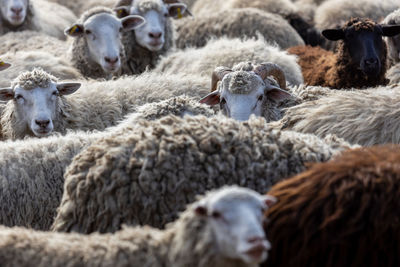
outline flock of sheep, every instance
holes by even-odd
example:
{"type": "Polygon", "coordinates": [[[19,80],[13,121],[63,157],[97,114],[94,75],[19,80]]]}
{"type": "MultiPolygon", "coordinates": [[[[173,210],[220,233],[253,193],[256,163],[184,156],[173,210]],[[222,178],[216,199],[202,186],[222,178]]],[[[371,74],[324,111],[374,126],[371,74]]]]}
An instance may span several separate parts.
{"type": "Polygon", "coordinates": [[[204,267],[313,266],[400,266],[400,145],[400,44],[400,2],[396,0],[97,0],[0,0],[0,225],[0,266],[200,266],[204,267]]]}

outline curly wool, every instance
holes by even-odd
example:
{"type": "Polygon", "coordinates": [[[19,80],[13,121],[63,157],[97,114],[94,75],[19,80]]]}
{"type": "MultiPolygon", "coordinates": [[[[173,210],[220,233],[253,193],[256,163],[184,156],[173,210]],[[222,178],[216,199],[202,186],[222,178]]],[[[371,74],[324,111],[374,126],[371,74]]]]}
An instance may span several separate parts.
{"type": "MultiPolygon", "coordinates": [[[[71,59],[73,66],[77,68],[80,72],[80,73],[86,77],[95,79],[108,77],[110,75],[104,71],[101,66],[92,60],[89,53],[87,41],[85,36],[79,36],[74,39],[68,53],[68,57],[71,59]]],[[[113,11],[111,9],[104,7],[95,7],[83,13],[78,22],[78,23],[82,24],[90,18],[96,15],[104,13],[114,15],[113,11]]],[[[126,61],[126,57],[124,47],[121,43],[120,49],[120,53],[121,65],[126,61]]],[[[119,76],[122,72],[118,72],[113,75],[119,76]]]]}
{"type": "Polygon", "coordinates": [[[224,36],[230,38],[252,38],[257,37],[260,33],[266,40],[277,43],[283,50],[293,46],[304,45],[303,41],[296,31],[281,17],[272,13],[264,12],[255,8],[244,8],[240,9],[224,10],[220,12],[214,13],[206,17],[196,17],[196,19],[189,18],[178,20],[174,23],[178,34],[175,42],[177,47],[181,49],[188,47],[201,47],[205,46],[208,40],[212,38],[218,38],[224,36]]]}
{"type": "MultiPolygon", "coordinates": [[[[10,228],[0,227],[0,261],[6,266],[13,266],[17,265],[22,267],[35,266],[41,267],[48,266],[105,266],[113,266],[117,267],[128,266],[143,266],[162,267],[166,266],[183,267],[191,266],[206,267],[226,267],[230,266],[241,267],[252,266],[237,260],[227,259],[221,256],[215,240],[216,236],[212,231],[208,220],[202,216],[196,216],[195,209],[197,202],[187,207],[185,212],[180,215],[178,220],[168,225],[166,230],[159,230],[147,226],[141,227],[126,227],[113,234],[102,234],[96,233],[89,235],[70,234],[49,232],[37,232],[22,228],[10,228]]],[[[213,192],[209,192],[204,198],[212,196],[213,192]]]]}
{"type": "Polygon", "coordinates": [[[143,105],[118,125],[101,132],[85,132],[69,133],[63,137],[59,135],[41,139],[30,139],[12,142],[0,142],[0,192],[0,224],[8,226],[21,226],[33,228],[39,230],[49,230],[56,215],[56,209],[60,203],[63,191],[64,180],[63,175],[67,166],[71,163],[74,156],[96,140],[111,133],[121,135],[134,129],[137,119],[154,120],[170,114],[182,117],[186,115],[198,115],[213,116],[214,112],[207,106],[199,103],[192,98],[184,97],[176,97],[159,102],[143,105]]]}
{"type": "Polygon", "coordinates": [[[400,157],[400,146],[383,146],[345,151],[340,157],[325,163],[314,164],[309,170],[274,186],[268,193],[276,197],[279,201],[265,213],[268,219],[265,229],[273,246],[267,261],[262,266],[279,266],[286,267],[291,266],[328,267],[339,266],[348,267],[399,266],[400,217],[400,157]]]}
{"type": "Polygon", "coordinates": [[[119,230],[122,224],[134,225],[139,224],[148,224],[155,227],[164,227],[166,223],[173,221],[186,204],[194,201],[196,194],[201,194],[208,190],[231,184],[248,187],[263,193],[275,183],[287,177],[303,171],[305,162],[326,161],[342,149],[348,147],[347,143],[331,137],[325,141],[310,135],[306,135],[293,132],[271,130],[263,118],[253,118],[246,122],[241,123],[225,117],[206,118],[202,116],[179,118],[171,115],[156,121],[138,121],[136,127],[122,135],[114,135],[101,139],[76,157],[66,171],[64,193],[52,230],[60,231],[90,233],[95,231],[104,232],[113,232],[119,230]]]}
{"type": "Polygon", "coordinates": [[[386,76],[390,81],[390,83],[391,85],[400,84],[400,62],[390,68],[387,73],[386,76]]]}
{"type": "MultiPolygon", "coordinates": [[[[400,62],[400,38],[398,34],[397,36],[391,37],[385,37],[386,43],[387,41],[388,51],[388,56],[389,62],[393,65],[400,62]]],[[[400,8],[395,11],[391,13],[383,20],[382,24],[393,25],[399,25],[400,23],[400,8]]]]}
{"type": "Polygon", "coordinates": [[[370,146],[378,144],[394,143],[400,144],[399,118],[400,106],[400,102],[399,85],[389,87],[381,87],[360,91],[342,91],[319,99],[315,101],[306,102],[288,109],[280,122],[281,128],[304,133],[312,133],[322,138],[330,134],[334,134],[353,144],[358,144],[364,146],[370,146]]]}
{"type": "Polygon", "coordinates": [[[11,86],[12,88],[19,87],[20,87],[26,90],[31,90],[38,87],[44,88],[48,88],[49,87],[51,83],[57,83],[58,79],[55,77],[39,68],[38,68],[31,71],[27,71],[20,74],[17,78],[12,81],[11,86]]]}
{"type": "MultiPolygon", "coordinates": [[[[135,32],[131,31],[123,33],[122,38],[122,43],[125,49],[126,57],[126,63],[122,63],[122,73],[127,75],[140,74],[149,69],[155,68],[161,56],[165,54],[170,50],[171,50],[174,44],[174,30],[172,22],[170,18],[166,18],[165,23],[165,42],[163,47],[158,51],[151,51],[139,45],[136,40],[135,32]]],[[[149,10],[156,10],[161,13],[163,1],[157,0],[142,0],[134,3],[135,7],[140,11],[139,14],[143,14],[149,10]]]]}
{"type": "Polygon", "coordinates": [[[242,62],[251,62],[255,65],[267,62],[277,63],[283,70],[287,80],[290,84],[297,85],[303,83],[303,79],[300,66],[297,63],[296,57],[281,50],[276,46],[272,45],[265,41],[260,35],[257,39],[249,39],[245,40],[235,39],[229,39],[225,37],[218,39],[209,41],[205,47],[199,48],[189,48],[182,51],[173,52],[161,59],[155,71],[160,73],[171,74],[177,73],[186,74],[196,74],[208,78],[217,66],[221,66],[232,67],[242,62]]]}

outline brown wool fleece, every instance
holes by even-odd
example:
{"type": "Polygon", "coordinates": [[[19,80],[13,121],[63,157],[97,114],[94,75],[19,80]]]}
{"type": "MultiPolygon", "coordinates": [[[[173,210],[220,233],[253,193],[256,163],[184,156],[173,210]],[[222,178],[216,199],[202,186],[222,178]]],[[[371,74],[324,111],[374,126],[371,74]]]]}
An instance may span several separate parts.
{"type": "Polygon", "coordinates": [[[363,148],[346,151],[340,156],[328,162],[314,165],[307,171],[274,186],[268,193],[278,198],[278,202],[272,208],[267,211],[268,222],[265,227],[267,235],[272,244],[272,249],[267,261],[261,266],[276,267],[290,267],[301,266],[318,267],[322,266],[329,267],[339,266],[346,267],[378,267],[400,266],[400,164],[400,146],[387,145],[379,147],[363,148]]]}

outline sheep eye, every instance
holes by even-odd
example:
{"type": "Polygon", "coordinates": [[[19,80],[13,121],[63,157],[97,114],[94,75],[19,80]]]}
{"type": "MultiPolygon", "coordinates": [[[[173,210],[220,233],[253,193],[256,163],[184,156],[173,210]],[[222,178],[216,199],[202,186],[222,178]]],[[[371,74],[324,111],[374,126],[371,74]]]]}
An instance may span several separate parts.
{"type": "Polygon", "coordinates": [[[221,218],[221,213],[217,211],[213,211],[215,212],[211,212],[213,213],[211,214],[213,218],[217,218],[215,219],[221,218]]]}
{"type": "Polygon", "coordinates": [[[123,30],[122,26],[120,29],[119,27],[119,29],[120,34],[123,30]]]}
{"type": "Polygon", "coordinates": [[[258,97],[258,101],[262,101],[263,99],[263,95],[261,95],[258,97]]]}
{"type": "Polygon", "coordinates": [[[21,95],[16,95],[15,98],[17,100],[23,99],[23,96],[21,95]]]}
{"type": "Polygon", "coordinates": [[[52,94],[52,95],[57,96],[59,95],[59,92],[58,91],[54,91],[52,94]]]}
{"type": "Polygon", "coordinates": [[[222,98],[220,102],[221,105],[225,105],[226,103],[226,102],[225,98],[222,98]]]}
{"type": "Polygon", "coordinates": [[[168,13],[164,13],[164,17],[168,17],[168,13]]]}
{"type": "Polygon", "coordinates": [[[85,33],[88,35],[92,34],[92,31],[88,30],[85,30],[85,33]]]}

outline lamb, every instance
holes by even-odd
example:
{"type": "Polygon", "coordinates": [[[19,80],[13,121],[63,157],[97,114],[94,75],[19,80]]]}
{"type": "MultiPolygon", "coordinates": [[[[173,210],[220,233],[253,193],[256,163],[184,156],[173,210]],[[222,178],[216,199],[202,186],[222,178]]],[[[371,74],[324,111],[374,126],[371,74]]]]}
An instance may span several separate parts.
{"type": "Polygon", "coordinates": [[[121,41],[120,33],[131,31],[141,26],[145,21],[143,17],[134,15],[119,19],[114,15],[112,10],[104,7],[98,7],[89,10],[83,14],[78,22],[65,30],[65,34],[75,38],[70,48],[69,53],[72,63],[84,76],[92,78],[100,78],[107,77],[109,78],[116,73],[120,73],[120,69],[127,59],[125,56],[124,47],[121,41]]]}
{"type": "Polygon", "coordinates": [[[16,31],[31,30],[43,32],[51,36],[64,40],[66,39],[62,31],[69,25],[73,23],[76,19],[75,15],[67,8],[57,4],[43,0],[0,0],[0,34],[4,34],[11,31],[16,31]]]}
{"type": "Polygon", "coordinates": [[[268,12],[279,15],[288,21],[293,28],[298,32],[306,44],[315,45],[320,45],[323,40],[319,35],[319,31],[314,28],[313,25],[308,22],[304,19],[304,15],[300,13],[297,6],[289,0],[255,0],[251,1],[243,0],[204,0],[196,2],[193,7],[194,14],[198,17],[207,17],[210,13],[214,14],[222,11],[231,10],[237,8],[256,8],[268,12]]]}
{"type": "Polygon", "coordinates": [[[209,118],[199,116],[179,118],[174,116],[167,116],[155,121],[138,120],[135,128],[121,135],[111,135],[96,142],[76,156],[66,171],[63,197],[52,229],[58,231],[89,233],[96,231],[103,232],[113,232],[119,230],[122,224],[132,225],[141,224],[148,224],[155,227],[162,227],[167,223],[173,221],[186,204],[194,201],[195,195],[225,185],[235,184],[248,187],[259,192],[264,192],[275,183],[289,176],[303,171],[305,162],[325,161],[349,146],[345,142],[332,136],[322,140],[312,135],[306,135],[293,132],[271,130],[263,118],[252,118],[246,122],[240,122],[220,116],[209,118]]]}
{"type": "Polygon", "coordinates": [[[289,23],[280,16],[253,8],[238,9],[226,10],[214,13],[206,17],[198,17],[194,20],[189,18],[176,21],[175,25],[178,35],[175,43],[178,48],[182,49],[188,47],[200,47],[205,46],[208,40],[212,37],[217,37],[225,36],[229,38],[250,38],[257,37],[259,32],[265,39],[278,44],[283,50],[293,46],[304,45],[303,41],[299,34],[291,27],[289,23]]]}
{"type": "Polygon", "coordinates": [[[242,121],[248,120],[250,115],[263,116],[267,122],[280,120],[282,116],[281,111],[276,107],[280,102],[293,96],[286,90],[286,82],[284,72],[278,65],[271,63],[265,63],[258,66],[254,66],[249,62],[243,64],[239,64],[231,69],[224,67],[219,67],[214,70],[212,77],[212,92],[200,100],[200,103],[205,103],[212,106],[219,104],[222,113],[229,117],[242,121]]]}
{"type": "Polygon", "coordinates": [[[356,149],[344,152],[340,157],[325,163],[315,164],[307,171],[274,186],[267,194],[277,197],[278,202],[265,213],[268,219],[264,229],[272,244],[272,249],[267,261],[260,266],[307,266],[311,267],[324,266],[328,267],[341,266],[373,267],[378,266],[388,267],[400,265],[399,251],[400,229],[398,222],[400,218],[400,182],[399,175],[400,147],[391,145],[377,147],[356,149]]]}
{"type": "Polygon", "coordinates": [[[122,17],[129,14],[134,15],[139,15],[145,18],[146,24],[133,31],[124,33],[122,38],[122,42],[126,52],[127,63],[123,65],[122,69],[123,73],[128,75],[139,74],[150,68],[154,68],[159,60],[160,56],[164,54],[172,48],[174,39],[173,34],[173,27],[171,19],[180,17],[186,10],[186,5],[181,3],[166,4],[161,0],[134,0],[131,6],[121,6],[117,3],[115,10],[122,17]]]}
{"type": "Polygon", "coordinates": [[[200,199],[187,207],[177,220],[169,225],[163,230],[146,227],[125,228],[114,234],[93,234],[89,236],[74,234],[35,232],[29,229],[0,227],[0,259],[5,266],[78,266],[82,265],[89,266],[150,266],[154,267],[169,266],[184,267],[188,266],[211,267],[225,267],[229,266],[246,267],[255,267],[268,256],[268,251],[271,247],[264,233],[262,225],[262,212],[268,209],[276,200],[267,195],[263,196],[249,189],[232,186],[209,192],[200,199]]]}
{"type": "Polygon", "coordinates": [[[304,133],[312,133],[322,138],[329,134],[334,134],[353,144],[358,144],[364,146],[370,146],[378,144],[394,143],[399,144],[400,140],[398,111],[400,110],[400,96],[398,92],[400,88],[398,85],[391,87],[381,87],[368,89],[361,91],[345,91],[327,96],[314,101],[306,102],[288,109],[283,118],[279,123],[281,129],[287,129],[304,133]]]}
{"type": "Polygon", "coordinates": [[[135,108],[147,102],[153,102],[184,94],[194,97],[206,95],[206,81],[193,75],[189,76],[176,75],[168,76],[155,73],[133,78],[128,77],[116,81],[88,83],[84,84],[84,89],[68,97],[64,95],[73,94],[81,84],[77,83],[58,83],[55,77],[39,69],[34,69],[33,71],[21,73],[19,77],[13,81],[12,88],[0,89],[0,100],[8,101],[2,111],[0,122],[2,139],[19,139],[29,136],[45,137],[54,132],[64,134],[69,130],[81,130],[85,131],[96,130],[101,130],[114,125],[127,114],[135,110],[135,108]]]}
{"type": "MultiPolygon", "coordinates": [[[[396,64],[400,62],[400,35],[399,35],[389,38],[385,38],[387,43],[388,49],[388,57],[391,64],[392,65],[396,64]]],[[[400,8],[395,11],[389,14],[383,21],[384,24],[389,25],[400,25],[400,8]]]]}
{"type": "Polygon", "coordinates": [[[310,85],[318,85],[325,86],[337,89],[370,87],[387,84],[388,80],[385,78],[387,57],[387,47],[385,43],[382,39],[382,36],[393,36],[400,33],[400,25],[380,25],[369,19],[354,18],[349,21],[340,29],[328,29],[321,32],[328,40],[339,40],[338,47],[336,54],[321,48],[314,48],[307,46],[288,48],[288,52],[299,56],[299,62],[306,83],[310,85]]]}
{"type": "Polygon", "coordinates": [[[122,134],[133,129],[138,119],[154,120],[170,114],[182,117],[186,115],[198,115],[213,116],[214,112],[204,105],[197,103],[196,99],[185,97],[175,97],[163,101],[146,104],[135,109],[133,113],[116,126],[108,128],[101,132],[71,132],[63,136],[57,135],[40,139],[27,139],[12,142],[8,141],[0,143],[0,192],[0,224],[8,226],[22,226],[40,230],[49,230],[56,215],[56,210],[60,203],[63,191],[64,180],[63,175],[67,166],[71,163],[73,157],[96,140],[111,134],[122,134]]]}
{"type": "Polygon", "coordinates": [[[209,41],[205,47],[199,48],[190,48],[183,51],[177,51],[162,58],[155,70],[157,72],[168,74],[181,73],[191,74],[195,73],[200,76],[207,77],[212,73],[216,66],[221,66],[232,67],[239,63],[249,61],[256,65],[265,62],[271,62],[279,65],[284,71],[287,81],[292,85],[299,85],[303,83],[303,79],[300,67],[297,63],[296,57],[266,42],[261,35],[256,39],[241,40],[239,39],[230,39],[223,37],[219,39],[209,41]]]}

